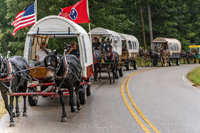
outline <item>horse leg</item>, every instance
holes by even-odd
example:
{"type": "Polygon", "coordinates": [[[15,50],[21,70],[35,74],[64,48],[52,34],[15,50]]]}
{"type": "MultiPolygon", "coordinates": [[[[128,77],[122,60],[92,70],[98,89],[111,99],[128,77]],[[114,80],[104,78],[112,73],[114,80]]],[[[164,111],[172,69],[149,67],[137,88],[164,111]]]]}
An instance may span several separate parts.
{"type": "Polygon", "coordinates": [[[14,117],[13,112],[13,106],[14,96],[10,96],[10,127],[14,127],[15,126],[14,124],[13,115],[14,117]]]}
{"type": "Polygon", "coordinates": [[[162,57],[160,57],[162,66],[163,66],[163,61],[162,57]]]}
{"type": "MultiPolygon", "coordinates": [[[[74,87],[73,86],[69,88],[70,98],[70,100],[71,112],[75,112],[76,110],[76,109],[73,93],[74,95],[74,87]]],[[[78,93],[78,92],[77,91],[77,93],[78,93]]]]}
{"type": "Polygon", "coordinates": [[[99,63],[99,78],[101,82],[101,65],[99,63]]]}
{"type": "Polygon", "coordinates": [[[150,66],[149,63],[150,60],[148,56],[147,60],[148,62],[148,68],[150,66]]]}
{"type": "Polygon", "coordinates": [[[77,109],[80,110],[81,110],[81,106],[79,96],[79,87],[80,83],[81,82],[77,81],[76,86],[77,100],[77,109]]]}
{"type": "Polygon", "coordinates": [[[143,66],[143,58],[141,56],[142,64],[142,68],[143,66]]]}
{"type": "Polygon", "coordinates": [[[15,96],[16,98],[16,108],[15,106],[16,112],[16,117],[19,117],[20,116],[19,107],[18,100],[19,96],[15,96]]]}
{"type": "Polygon", "coordinates": [[[169,66],[168,61],[169,63],[169,55],[167,58],[167,66],[169,66]]]}
{"type": "Polygon", "coordinates": [[[63,91],[60,91],[58,92],[60,97],[60,102],[62,106],[62,111],[61,122],[66,122],[67,121],[65,108],[65,104],[63,95],[63,91]]]}
{"type": "Polygon", "coordinates": [[[110,70],[108,65],[107,70],[108,68],[108,72],[110,83],[111,85],[112,81],[111,83],[110,73],[110,70]]]}
{"type": "MultiPolygon", "coordinates": [[[[6,94],[6,93],[1,91],[1,94],[4,101],[5,107],[11,117],[11,114],[10,109],[8,103],[8,98],[6,94]]],[[[13,114],[13,113],[12,112],[12,114],[13,114]]]]}
{"type": "Polygon", "coordinates": [[[118,74],[117,72],[118,68],[117,70],[118,66],[119,65],[116,65],[115,70],[116,79],[118,79],[118,74]]]}
{"type": "Polygon", "coordinates": [[[95,63],[94,68],[94,83],[97,79],[97,71],[96,68],[97,70],[97,65],[95,63]]]}
{"type": "Polygon", "coordinates": [[[115,72],[114,68],[115,70],[114,66],[114,64],[111,69],[112,69],[113,77],[113,84],[115,81],[115,75],[116,77],[115,72]]]}
{"type": "MultiPolygon", "coordinates": [[[[27,113],[26,100],[26,96],[23,96],[24,103],[23,114],[24,117],[27,117],[27,113]]],[[[23,92],[26,92],[27,88],[27,81],[25,81],[23,85],[24,86],[21,86],[23,90],[23,92]]]]}

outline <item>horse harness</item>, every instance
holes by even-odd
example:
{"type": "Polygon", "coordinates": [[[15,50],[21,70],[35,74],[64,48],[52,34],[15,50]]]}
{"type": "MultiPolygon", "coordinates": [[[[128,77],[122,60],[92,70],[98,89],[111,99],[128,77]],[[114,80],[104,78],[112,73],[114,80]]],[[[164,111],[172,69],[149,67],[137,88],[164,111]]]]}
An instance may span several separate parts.
{"type": "Polygon", "coordinates": [[[3,78],[0,77],[0,84],[1,82],[4,86],[5,87],[8,89],[10,95],[11,93],[12,95],[11,85],[12,87],[12,79],[14,78],[13,71],[14,73],[14,68],[10,60],[8,59],[2,58],[1,56],[0,60],[1,58],[1,68],[3,64],[5,66],[3,67],[7,66],[6,67],[5,69],[4,67],[4,72],[0,74],[0,76],[7,76],[3,78]],[[10,82],[10,86],[9,87],[5,85],[6,82],[10,82]],[[6,69],[7,71],[9,73],[6,73],[6,69]]]}
{"type": "Polygon", "coordinates": [[[58,91],[63,83],[65,79],[67,79],[71,73],[76,77],[76,79],[80,81],[76,75],[70,70],[68,61],[64,57],[60,58],[57,56],[57,60],[56,64],[57,62],[56,66],[58,67],[55,68],[51,66],[47,66],[47,70],[49,68],[55,70],[55,74],[54,75],[55,77],[53,81],[55,84],[56,89],[56,93],[58,93],[58,91]],[[62,71],[61,76],[58,76],[57,74],[59,70],[60,69],[62,64],[64,64],[63,70],[62,71]],[[58,86],[56,84],[55,80],[62,80],[61,84],[58,86]]]}

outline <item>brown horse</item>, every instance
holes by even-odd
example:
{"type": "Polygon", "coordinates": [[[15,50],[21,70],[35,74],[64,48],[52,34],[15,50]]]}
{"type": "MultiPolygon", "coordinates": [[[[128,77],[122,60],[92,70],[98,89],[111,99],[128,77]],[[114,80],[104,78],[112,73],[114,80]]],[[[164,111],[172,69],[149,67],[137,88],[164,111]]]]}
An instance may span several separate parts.
{"type": "MultiPolygon", "coordinates": [[[[164,50],[163,47],[159,47],[157,48],[158,54],[159,55],[160,53],[160,57],[162,65],[163,66],[165,66],[166,67],[169,62],[169,51],[168,50],[164,50]]],[[[168,64],[168,66],[169,66],[169,65],[168,64]]]]}
{"type": "Polygon", "coordinates": [[[143,61],[144,59],[147,63],[148,61],[148,67],[149,65],[149,51],[147,50],[143,50],[140,46],[139,50],[139,54],[141,58],[142,62],[142,68],[144,65],[143,66],[143,61]]]}

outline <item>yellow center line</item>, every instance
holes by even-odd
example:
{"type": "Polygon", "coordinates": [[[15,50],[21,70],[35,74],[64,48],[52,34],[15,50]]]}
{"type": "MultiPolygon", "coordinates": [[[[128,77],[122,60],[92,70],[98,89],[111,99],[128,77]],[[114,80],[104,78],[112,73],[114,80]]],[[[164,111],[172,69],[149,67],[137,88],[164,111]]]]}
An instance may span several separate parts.
{"type": "Polygon", "coordinates": [[[123,86],[128,77],[132,75],[132,74],[128,75],[122,82],[120,88],[121,94],[124,102],[129,111],[136,121],[141,127],[145,132],[146,133],[150,133],[150,132],[147,128],[141,121],[132,109],[128,102],[126,98],[123,90],[123,86]]]}
{"type": "Polygon", "coordinates": [[[133,100],[129,92],[128,85],[129,82],[131,78],[137,74],[141,73],[142,72],[151,70],[156,69],[158,68],[152,68],[154,69],[141,70],[143,71],[136,72],[131,75],[126,82],[125,87],[126,92],[129,99],[131,103],[136,110],[139,114],[144,120],[156,133],[160,133],[160,131],[150,122],[138,107],[136,104],[133,100]]]}

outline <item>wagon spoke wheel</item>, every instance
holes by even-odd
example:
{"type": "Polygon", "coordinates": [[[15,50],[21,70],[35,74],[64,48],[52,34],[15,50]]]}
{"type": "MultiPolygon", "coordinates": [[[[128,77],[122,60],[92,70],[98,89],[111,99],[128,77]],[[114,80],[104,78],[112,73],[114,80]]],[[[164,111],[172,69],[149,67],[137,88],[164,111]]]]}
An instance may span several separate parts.
{"type": "MultiPolygon", "coordinates": [[[[38,95],[31,95],[33,96],[28,96],[28,101],[30,106],[36,106],[38,102],[38,95]]],[[[36,91],[36,88],[29,88],[28,92],[31,93],[36,91]]]]}

